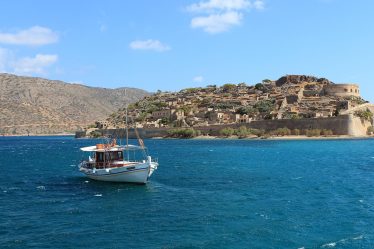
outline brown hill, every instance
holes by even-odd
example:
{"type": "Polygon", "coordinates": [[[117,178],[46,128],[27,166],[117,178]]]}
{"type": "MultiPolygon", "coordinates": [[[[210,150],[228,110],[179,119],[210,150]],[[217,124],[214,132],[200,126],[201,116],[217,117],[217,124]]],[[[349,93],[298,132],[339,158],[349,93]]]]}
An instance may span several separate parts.
{"type": "Polygon", "coordinates": [[[143,98],[145,96],[149,95],[146,91],[133,88],[123,88],[113,89],[90,87],[78,84],[71,84],[60,81],[31,77],[24,77],[8,74],[0,74],[0,133],[11,134],[51,134],[67,132],[72,132],[93,123],[96,120],[104,119],[110,114],[122,107],[127,103],[131,103],[143,98]],[[125,89],[128,91],[125,97],[125,89]]]}

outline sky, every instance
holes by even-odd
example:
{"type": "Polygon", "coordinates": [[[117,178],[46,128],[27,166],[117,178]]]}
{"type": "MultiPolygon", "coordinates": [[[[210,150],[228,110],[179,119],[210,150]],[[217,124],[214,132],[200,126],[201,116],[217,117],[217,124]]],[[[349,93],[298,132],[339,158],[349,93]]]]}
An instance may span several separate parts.
{"type": "Polygon", "coordinates": [[[269,79],[275,80],[286,74],[304,74],[327,78],[336,83],[356,83],[360,85],[363,97],[374,103],[374,85],[372,81],[374,66],[374,1],[370,0],[168,0],[139,0],[127,1],[115,0],[97,1],[3,0],[1,4],[0,27],[0,71],[20,75],[35,76],[108,88],[134,87],[152,91],[175,91],[189,87],[245,82],[250,85],[269,79]]]}

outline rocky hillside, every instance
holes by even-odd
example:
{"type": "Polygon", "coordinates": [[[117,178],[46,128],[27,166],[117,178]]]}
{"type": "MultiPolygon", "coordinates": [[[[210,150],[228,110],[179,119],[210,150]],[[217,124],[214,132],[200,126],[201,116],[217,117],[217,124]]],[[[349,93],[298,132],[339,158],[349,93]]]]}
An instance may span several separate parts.
{"type": "MultiPolygon", "coordinates": [[[[266,79],[259,83],[251,85],[245,83],[235,84],[226,84],[222,86],[210,85],[206,87],[192,88],[185,89],[178,92],[159,92],[143,99],[129,106],[129,119],[136,123],[137,127],[151,128],[156,127],[197,127],[215,125],[241,123],[248,123],[252,121],[270,119],[286,119],[319,118],[336,116],[367,103],[360,97],[359,86],[355,84],[336,84],[327,79],[304,75],[287,75],[275,80],[266,79]]],[[[97,121],[97,128],[107,128],[118,127],[125,118],[125,110],[121,109],[113,114],[103,123],[97,121]]]]}
{"type": "Polygon", "coordinates": [[[0,74],[0,134],[51,134],[67,132],[72,132],[93,123],[96,120],[105,118],[110,114],[124,106],[126,102],[132,103],[150,94],[143,90],[132,88],[123,88],[113,89],[90,87],[78,84],[72,84],[58,81],[32,77],[24,77],[8,74],[0,74]],[[128,91],[125,97],[125,89],[128,91]]]}

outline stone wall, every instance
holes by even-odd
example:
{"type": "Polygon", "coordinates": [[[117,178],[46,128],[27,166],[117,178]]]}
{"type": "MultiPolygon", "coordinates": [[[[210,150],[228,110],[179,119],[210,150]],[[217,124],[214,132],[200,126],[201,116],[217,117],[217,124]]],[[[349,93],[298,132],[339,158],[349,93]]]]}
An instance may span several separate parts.
{"type": "MultiPolygon", "coordinates": [[[[194,127],[194,129],[199,130],[204,134],[219,135],[220,130],[227,127],[238,128],[243,125],[249,128],[260,129],[267,131],[275,130],[279,128],[297,129],[301,130],[312,129],[325,129],[332,130],[335,135],[365,136],[368,127],[373,124],[367,121],[364,121],[359,118],[352,115],[340,115],[342,116],[323,118],[315,118],[292,120],[294,119],[271,120],[251,121],[253,122],[242,124],[216,125],[198,127],[194,127]]],[[[139,128],[138,130],[141,137],[146,138],[163,137],[167,135],[168,128],[161,128],[143,129],[139,128]]],[[[109,129],[107,130],[97,130],[104,135],[111,135],[117,137],[125,137],[125,129],[109,129]]],[[[136,138],[134,130],[130,128],[129,133],[129,138],[136,138]]],[[[82,137],[81,133],[76,133],[77,137],[82,137]]]]}
{"type": "Polygon", "coordinates": [[[334,96],[343,97],[353,96],[360,97],[360,93],[359,86],[356,84],[329,84],[331,85],[326,85],[324,88],[325,94],[328,95],[334,96]]]}

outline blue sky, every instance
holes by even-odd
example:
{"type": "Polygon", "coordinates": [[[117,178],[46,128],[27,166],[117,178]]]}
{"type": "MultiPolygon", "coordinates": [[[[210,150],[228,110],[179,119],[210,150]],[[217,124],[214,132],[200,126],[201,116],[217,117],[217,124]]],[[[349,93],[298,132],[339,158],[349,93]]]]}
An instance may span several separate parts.
{"type": "Polygon", "coordinates": [[[255,84],[263,79],[276,79],[286,74],[304,74],[327,78],[337,83],[352,82],[360,84],[363,97],[374,102],[374,86],[372,82],[374,59],[374,0],[208,0],[162,1],[148,0],[126,1],[93,1],[7,0],[2,2],[2,14],[0,18],[0,71],[25,75],[29,75],[110,88],[127,86],[141,88],[149,91],[164,90],[172,91],[195,86],[205,86],[210,84],[239,83],[255,84]]]}

